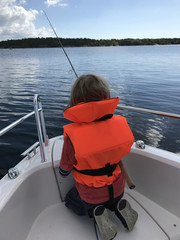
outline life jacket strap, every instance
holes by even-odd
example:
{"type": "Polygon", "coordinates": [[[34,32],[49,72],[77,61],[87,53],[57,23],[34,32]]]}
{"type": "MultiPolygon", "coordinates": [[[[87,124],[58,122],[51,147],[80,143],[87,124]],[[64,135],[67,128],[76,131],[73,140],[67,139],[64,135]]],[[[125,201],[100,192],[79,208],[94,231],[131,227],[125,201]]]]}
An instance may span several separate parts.
{"type": "Polygon", "coordinates": [[[109,200],[108,205],[110,205],[110,207],[113,203],[114,197],[114,193],[113,184],[109,185],[108,184],[109,196],[109,200]]]}
{"type": "Polygon", "coordinates": [[[108,163],[104,166],[106,167],[95,169],[89,169],[79,170],[75,167],[73,167],[74,170],[82,174],[88,175],[91,176],[100,176],[107,175],[108,177],[112,176],[113,171],[116,169],[117,164],[114,164],[110,165],[110,163],[108,163]]]}

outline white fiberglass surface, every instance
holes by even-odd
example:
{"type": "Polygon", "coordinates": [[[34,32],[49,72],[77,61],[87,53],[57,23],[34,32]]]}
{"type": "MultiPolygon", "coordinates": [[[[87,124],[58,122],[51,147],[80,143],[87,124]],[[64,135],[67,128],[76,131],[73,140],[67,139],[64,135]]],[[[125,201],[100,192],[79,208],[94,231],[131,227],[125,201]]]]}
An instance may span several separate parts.
{"type": "MultiPolygon", "coordinates": [[[[83,216],[83,217],[75,215],[74,213],[65,207],[64,203],[60,203],[52,206],[43,211],[35,221],[27,239],[28,240],[32,240],[37,239],[42,240],[57,239],[70,240],[68,239],[81,240],[96,240],[97,238],[95,232],[93,220],[87,216],[83,216]]],[[[118,228],[118,232],[114,240],[118,239],[129,240],[138,240],[142,239],[151,240],[164,240],[168,239],[165,234],[148,214],[144,210],[144,209],[129,196],[125,194],[124,198],[128,200],[131,204],[133,208],[137,211],[139,216],[136,224],[133,230],[130,232],[125,229],[124,228],[119,220],[113,213],[109,211],[109,215],[112,220],[117,224],[118,228]]],[[[98,240],[102,239],[99,235],[98,240]]]]}

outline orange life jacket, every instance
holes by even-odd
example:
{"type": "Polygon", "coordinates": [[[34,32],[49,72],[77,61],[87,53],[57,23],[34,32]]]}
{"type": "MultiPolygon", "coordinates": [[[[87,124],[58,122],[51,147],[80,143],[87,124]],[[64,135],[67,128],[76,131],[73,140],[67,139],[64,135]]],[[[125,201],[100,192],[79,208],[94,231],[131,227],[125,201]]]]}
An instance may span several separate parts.
{"type": "Polygon", "coordinates": [[[123,157],[130,152],[134,139],[133,135],[124,117],[118,116],[112,116],[119,101],[118,97],[111,99],[94,102],[82,103],[65,110],[64,113],[64,117],[75,122],[64,126],[64,137],[67,133],[72,143],[75,151],[75,157],[78,163],[74,166],[73,175],[76,181],[84,185],[91,187],[101,187],[107,185],[111,185],[116,179],[121,172],[121,170],[118,164],[123,157]],[[100,119],[105,116],[108,116],[106,120],[98,121],[100,119]]]}

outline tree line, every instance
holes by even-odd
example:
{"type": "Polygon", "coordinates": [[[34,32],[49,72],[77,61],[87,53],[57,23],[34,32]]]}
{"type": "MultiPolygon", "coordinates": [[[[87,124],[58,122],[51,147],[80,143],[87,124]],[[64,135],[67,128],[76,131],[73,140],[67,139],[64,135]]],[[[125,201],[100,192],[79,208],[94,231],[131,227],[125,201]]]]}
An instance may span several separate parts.
{"type": "MultiPolygon", "coordinates": [[[[176,44],[180,44],[180,38],[163,38],[153,39],[149,38],[139,39],[128,38],[124,39],[100,39],[100,40],[85,38],[60,38],[61,44],[65,47],[75,47],[96,46],[128,46],[149,45],[163,45],[176,44]]],[[[58,47],[60,46],[59,42],[57,38],[28,38],[26,39],[1,41],[0,44],[0,48],[41,48],[58,47]]]]}

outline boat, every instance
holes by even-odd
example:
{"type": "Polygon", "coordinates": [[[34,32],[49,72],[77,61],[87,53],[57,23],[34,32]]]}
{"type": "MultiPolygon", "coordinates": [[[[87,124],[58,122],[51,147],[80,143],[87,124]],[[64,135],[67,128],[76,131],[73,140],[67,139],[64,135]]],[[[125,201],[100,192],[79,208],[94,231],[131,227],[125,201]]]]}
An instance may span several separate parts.
{"type": "MultiPolygon", "coordinates": [[[[0,240],[41,240],[58,239],[67,240],[71,239],[78,240],[100,240],[101,238],[96,225],[93,221],[93,219],[86,216],[79,217],[65,207],[64,201],[66,194],[74,184],[74,180],[71,174],[65,178],[60,176],[58,169],[63,143],[63,136],[58,136],[48,139],[45,124],[42,105],[38,94],[34,95],[34,111],[21,118],[4,129],[0,131],[0,136],[4,134],[31,116],[35,115],[38,135],[39,140],[23,153],[23,160],[18,163],[15,167],[11,168],[8,172],[0,181],[0,240]]],[[[124,165],[136,186],[134,189],[130,189],[127,184],[125,188],[124,198],[128,200],[133,208],[138,212],[138,219],[134,229],[130,232],[125,229],[112,212],[109,211],[110,218],[118,227],[118,232],[114,240],[121,240],[180,240],[180,155],[153,147],[147,145],[140,141],[136,141],[133,145],[131,151],[123,160],[124,165]]],[[[157,114],[180,118],[180,116],[166,113],[152,112],[157,114]]],[[[138,109],[132,109],[136,111],[143,111],[148,112],[148,110],[138,109]]],[[[125,109],[125,105],[118,108],[125,109]]]]}

